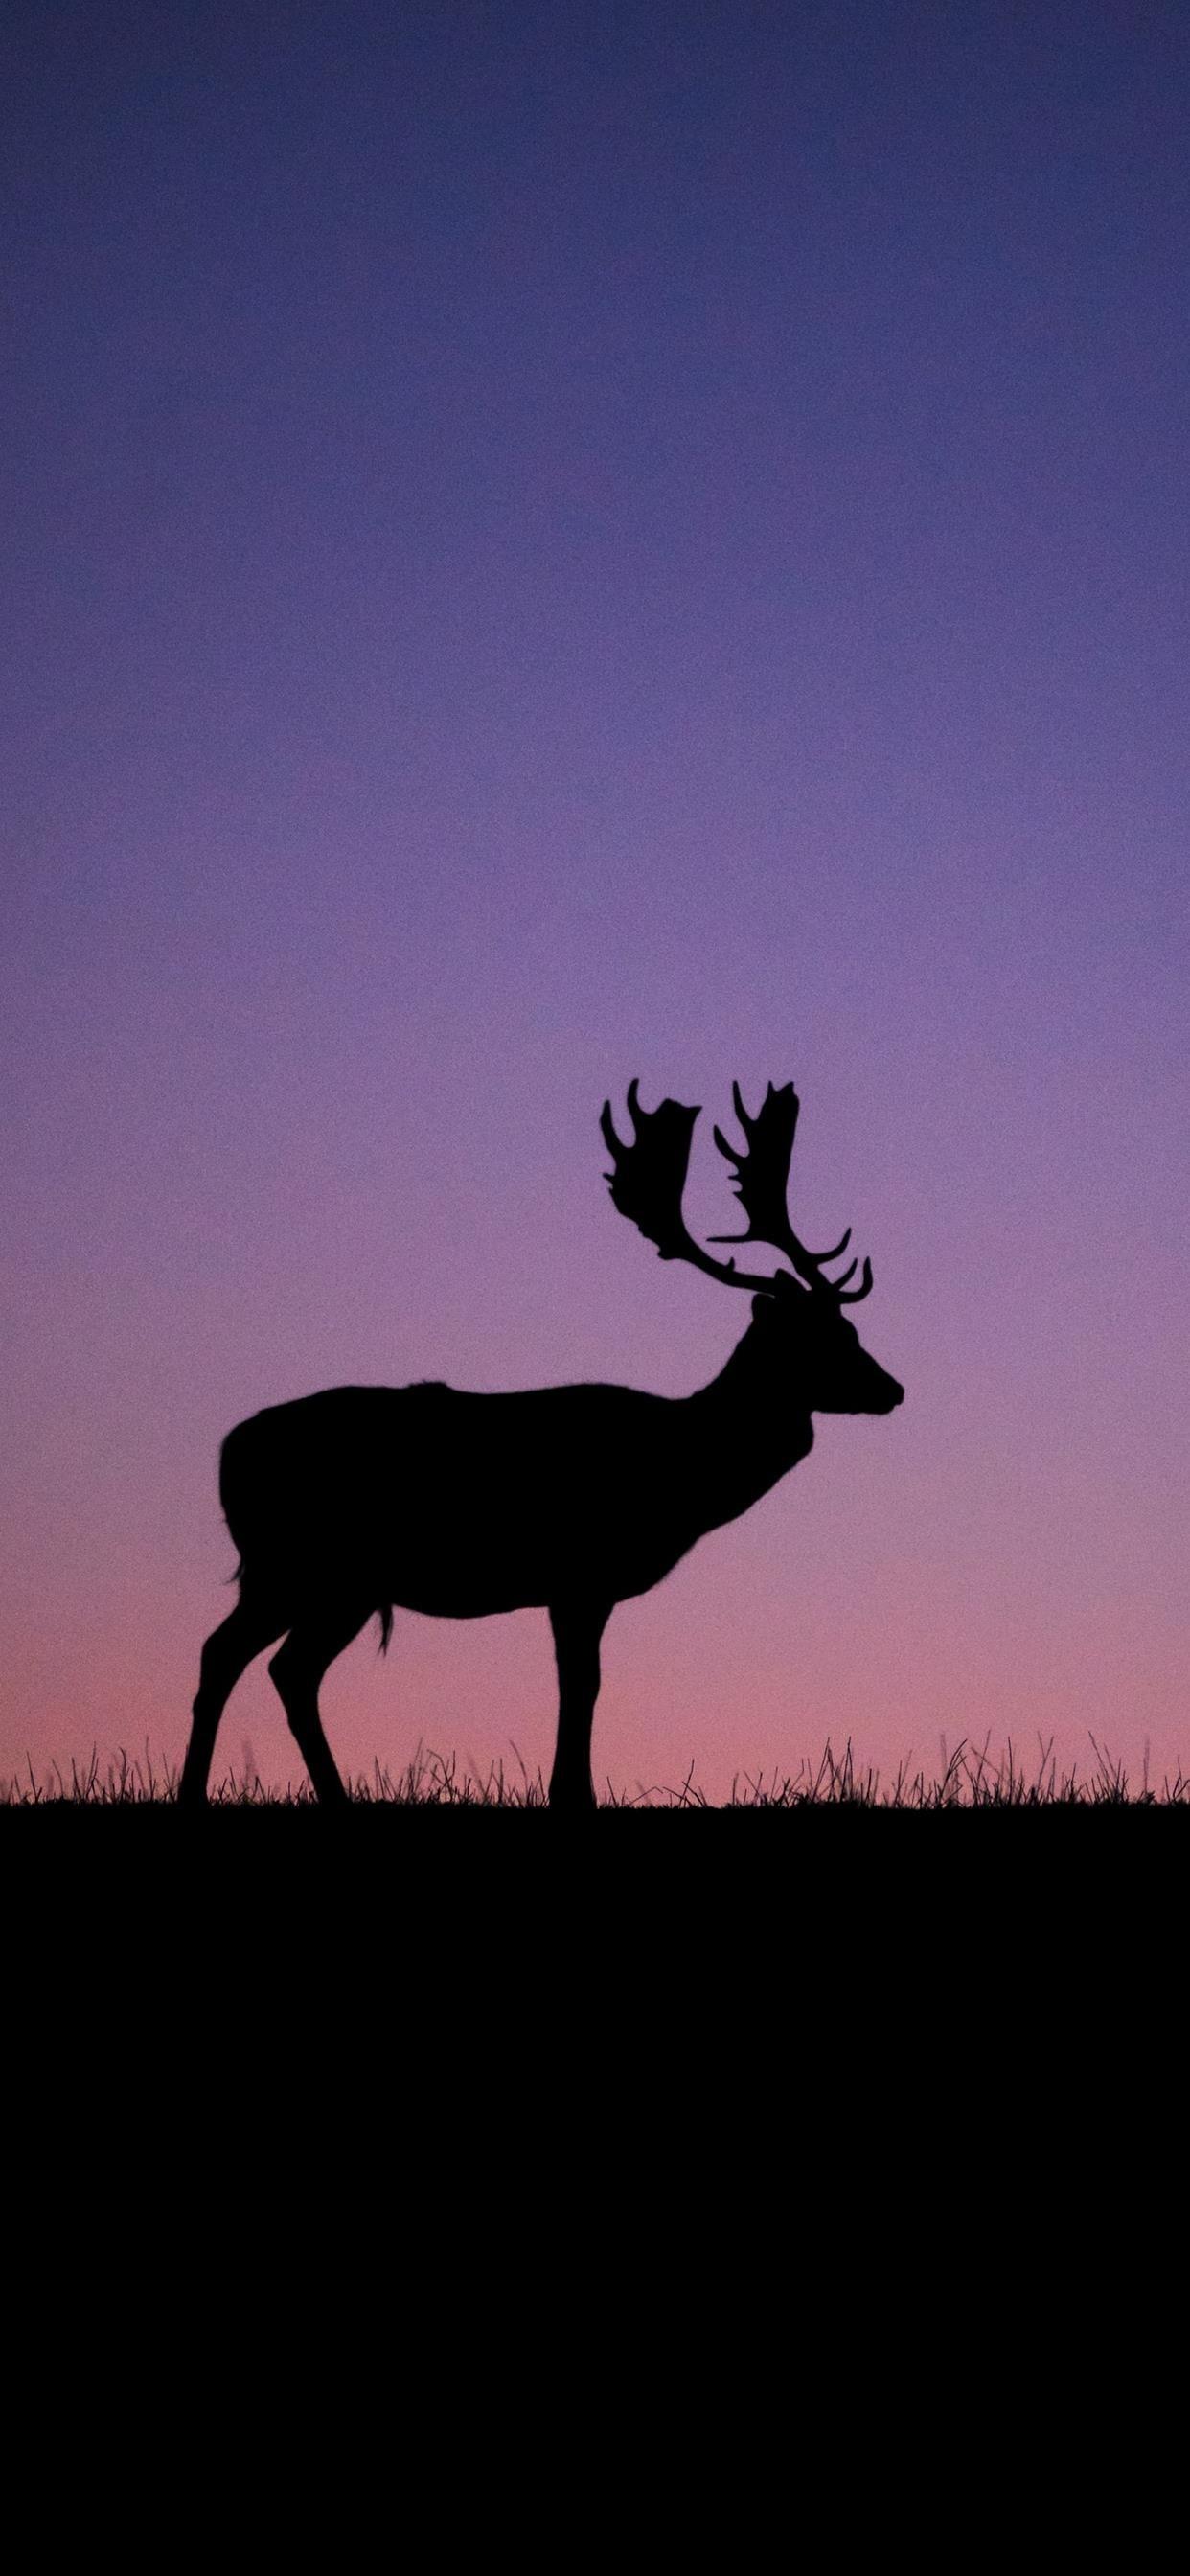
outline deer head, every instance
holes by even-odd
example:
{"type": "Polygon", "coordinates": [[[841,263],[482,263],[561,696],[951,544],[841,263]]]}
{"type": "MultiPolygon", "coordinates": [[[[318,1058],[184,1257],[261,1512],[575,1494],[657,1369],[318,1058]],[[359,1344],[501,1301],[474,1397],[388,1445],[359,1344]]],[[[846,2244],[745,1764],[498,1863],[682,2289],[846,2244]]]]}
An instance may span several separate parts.
{"type": "Polygon", "coordinates": [[[634,1134],[629,1144],[618,1138],[609,1103],[604,1104],[599,1125],[615,1165],[608,1178],[613,1203],[656,1247],[662,1259],[682,1259],[724,1284],[753,1291],[753,1326],[795,1378],[811,1410],[883,1414],[903,1400],[904,1390],[863,1348],[843,1309],[866,1298],[872,1287],[872,1266],[865,1256],[859,1286],[851,1289],[857,1258],[837,1279],[828,1277],[826,1265],[842,1257],[850,1241],[850,1227],[832,1250],[809,1252],[793,1229],[787,1206],[789,1171],[800,1103],[791,1082],[778,1091],[771,1083],[755,1118],[746,1113],[738,1084],[733,1084],[733,1103],[745,1144],[737,1150],[715,1126],[714,1141],[733,1168],[733,1185],[749,1223],[740,1235],[709,1238],[718,1243],[762,1243],[784,1255],[792,1267],[763,1275],[739,1269],[734,1259],[716,1260],[688,1231],[681,1208],[693,1134],[701,1110],[666,1098],[653,1113],[640,1109],[635,1079],[626,1094],[634,1134]]]}

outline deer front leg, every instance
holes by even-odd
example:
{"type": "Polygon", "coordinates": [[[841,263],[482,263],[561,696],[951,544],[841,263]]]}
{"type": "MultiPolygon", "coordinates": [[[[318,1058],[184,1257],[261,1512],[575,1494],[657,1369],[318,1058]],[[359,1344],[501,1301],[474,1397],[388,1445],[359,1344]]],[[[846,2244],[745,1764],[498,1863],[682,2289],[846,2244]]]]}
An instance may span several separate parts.
{"type": "Polygon", "coordinates": [[[600,1643],[610,1609],[567,1603],[549,1606],[559,1681],[559,1715],[556,1752],[549,1788],[549,1807],[567,1812],[591,1812],[596,1806],[590,1759],[592,1723],[600,1684],[600,1643]]]}

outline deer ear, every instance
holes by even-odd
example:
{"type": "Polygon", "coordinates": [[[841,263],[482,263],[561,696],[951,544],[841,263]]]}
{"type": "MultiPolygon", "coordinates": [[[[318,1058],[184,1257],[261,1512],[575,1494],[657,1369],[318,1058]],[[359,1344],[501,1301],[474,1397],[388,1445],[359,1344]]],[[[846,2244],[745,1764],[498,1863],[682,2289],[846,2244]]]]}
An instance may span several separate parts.
{"type": "Polygon", "coordinates": [[[770,1286],[752,1298],[752,1318],[760,1321],[782,1314],[787,1316],[795,1310],[804,1312],[808,1293],[787,1271],[777,1271],[770,1286]]]}

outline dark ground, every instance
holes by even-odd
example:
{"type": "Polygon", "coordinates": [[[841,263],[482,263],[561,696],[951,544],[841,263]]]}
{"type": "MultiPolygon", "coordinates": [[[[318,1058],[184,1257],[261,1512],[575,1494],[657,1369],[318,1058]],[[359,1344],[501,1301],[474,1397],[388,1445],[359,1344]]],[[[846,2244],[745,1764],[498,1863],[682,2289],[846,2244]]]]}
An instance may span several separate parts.
{"type": "Polygon", "coordinates": [[[1163,2179],[1182,2136],[1190,1813],[1184,1805],[897,1813],[846,1805],[779,1811],[604,1811],[578,1826],[533,1810],[215,1807],[191,1824],[166,1806],[0,1808],[0,1954],[4,1962],[7,2139],[23,2182],[8,2203],[9,2242],[126,2240],[166,2283],[218,2250],[246,2290],[265,2258],[299,2282],[314,2252],[359,2283],[441,2262],[473,2280],[476,2251],[501,2243],[515,2279],[542,2262],[580,2312],[596,2286],[643,2299],[659,2260],[679,2271],[692,2298],[708,2259],[743,2269],[761,2309],[779,2277],[785,2318],[796,2281],[874,2282],[874,2254],[911,2309],[925,2278],[1000,2280],[1007,2249],[1040,2301],[1072,2208],[1093,2269],[1139,2229],[1153,2261],[1176,2214],[1163,2179]]]}

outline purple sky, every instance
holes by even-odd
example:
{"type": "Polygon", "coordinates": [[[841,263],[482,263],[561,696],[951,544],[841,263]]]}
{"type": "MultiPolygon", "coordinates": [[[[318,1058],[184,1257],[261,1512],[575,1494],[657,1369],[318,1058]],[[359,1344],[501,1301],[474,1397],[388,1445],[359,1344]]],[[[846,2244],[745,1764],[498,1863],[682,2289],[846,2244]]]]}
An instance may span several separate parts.
{"type": "MultiPolygon", "coordinates": [[[[1187,1760],[1187,640],[1190,419],[1190,18],[1171,5],[567,6],[21,6],[0,35],[4,129],[4,1329],[0,1773],[125,1746],[180,1757],[202,1638],[231,1602],[214,1479],[219,1438],[244,1412],[325,1383],[436,1377],[492,1389],[596,1375],[680,1393],[715,1373],[747,1318],[743,1301],[657,1258],[609,1205],[596,1113],[628,1084],[704,1102],[689,1207],[710,1228],[735,1211],[708,1128],[770,1076],[802,1091],[795,1210],[811,1241],[853,1226],[877,1273],[863,1336],[909,1392],[889,1422],[822,1421],[813,1458],[609,1628],[594,1770],[618,1784],[792,1770],[830,1735],[885,1771],[968,1736],[1091,1761],[1089,1730],[1135,1766],[1187,1760]]],[[[400,1619],[386,1665],[369,1630],[324,1687],[328,1733],[352,1770],[432,1746],[549,1768],[554,1684],[544,1615],[469,1626],[400,1619]]],[[[262,1666],[232,1699],[216,1760],[301,1776],[262,1666]]]]}

